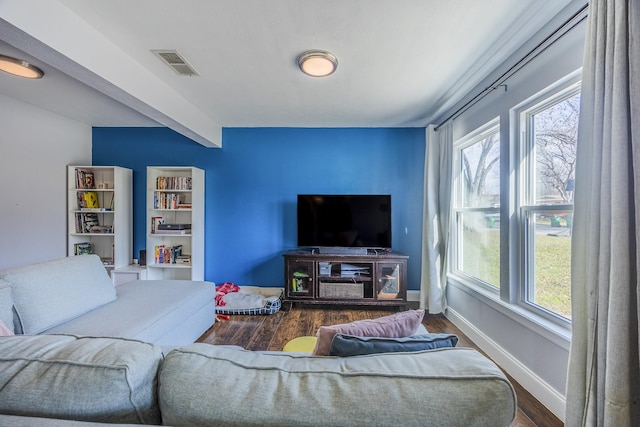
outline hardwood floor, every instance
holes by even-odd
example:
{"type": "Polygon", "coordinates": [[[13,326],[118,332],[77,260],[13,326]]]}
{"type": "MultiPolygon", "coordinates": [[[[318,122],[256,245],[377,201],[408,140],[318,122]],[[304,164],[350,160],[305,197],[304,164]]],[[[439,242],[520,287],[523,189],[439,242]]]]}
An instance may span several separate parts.
{"type": "MultiPolygon", "coordinates": [[[[217,321],[197,342],[221,345],[238,345],[249,350],[260,350],[279,351],[290,340],[297,337],[314,335],[320,326],[344,323],[367,318],[375,318],[392,313],[387,310],[363,308],[351,309],[340,307],[323,307],[319,308],[294,306],[291,310],[282,310],[273,315],[253,316],[235,315],[224,321],[217,321]]],[[[518,411],[511,427],[525,427],[536,426],[552,427],[564,425],[561,421],[507,374],[516,391],[518,402],[518,411]]],[[[477,346],[443,315],[425,315],[423,323],[429,332],[456,334],[459,338],[458,346],[471,347],[481,351],[477,346]]]]}

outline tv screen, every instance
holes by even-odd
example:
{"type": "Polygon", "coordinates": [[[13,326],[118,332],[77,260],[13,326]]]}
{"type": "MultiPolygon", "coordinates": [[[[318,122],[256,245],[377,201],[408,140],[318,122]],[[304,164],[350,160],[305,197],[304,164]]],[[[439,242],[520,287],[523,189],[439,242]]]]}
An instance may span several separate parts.
{"type": "Polygon", "coordinates": [[[391,195],[311,195],[299,194],[297,202],[298,247],[347,247],[370,248],[391,248],[391,195]]]}

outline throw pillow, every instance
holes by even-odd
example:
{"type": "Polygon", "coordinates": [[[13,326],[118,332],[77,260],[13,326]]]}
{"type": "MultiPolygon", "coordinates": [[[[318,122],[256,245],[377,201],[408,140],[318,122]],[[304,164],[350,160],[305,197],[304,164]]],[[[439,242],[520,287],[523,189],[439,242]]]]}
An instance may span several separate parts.
{"type": "Polygon", "coordinates": [[[321,326],[317,332],[317,342],[312,354],[324,356],[328,355],[333,337],[338,333],[360,336],[398,338],[414,335],[417,331],[421,323],[424,316],[424,310],[410,310],[397,313],[375,319],[368,319],[356,321],[349,323],[330,326],[321,326]]]}
{"type": "Polygon", "coordinates": [[[4,323],[0,318],[0,336],[13,336],[14,334],[4,323]]]}
{"type": "Polygon", "coordinates": [[[458,340],[458,336],[449,334],[436,334],[416,335],[408,337],[398,338],[362,337],[343,334],[336,334],[332,341],[329,355],[343,357],[371,354],[379,353],[402,352],[409,352],[449,347],[456,347],[458,340]]]}

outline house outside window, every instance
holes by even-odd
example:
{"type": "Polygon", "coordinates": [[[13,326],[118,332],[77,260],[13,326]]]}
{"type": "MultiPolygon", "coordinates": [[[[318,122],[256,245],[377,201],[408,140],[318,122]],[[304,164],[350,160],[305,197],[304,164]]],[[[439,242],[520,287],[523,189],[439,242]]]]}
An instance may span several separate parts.
{"type": "Polygon", "coordinates": [[[500,288],[500,143],[499,120],[496,119],[455,143],[454,148],[454,227],[453,272],[466,280],[494,291],[500,288]]]}

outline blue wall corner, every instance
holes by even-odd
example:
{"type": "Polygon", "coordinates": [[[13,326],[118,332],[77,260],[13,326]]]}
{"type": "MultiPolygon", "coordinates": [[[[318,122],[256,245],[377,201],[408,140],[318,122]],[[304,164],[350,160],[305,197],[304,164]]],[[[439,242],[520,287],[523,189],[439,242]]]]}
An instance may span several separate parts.
{"type": "Polygon", "coordinates": [[[224,128],[222,149],[206,148],[167,128],[93,128],[93,164],[122,166],[133,169],[134,191],[134,254],[145,248],[146,166],[195,166],[205,170],[205,279],[219,283],[227,281],[243,285],[283,286],[284,264],[281,253],[296,246],[296,198],[298,193],[392,194],[393,249],[409,255],[408,272],[408,289],[419,290],[423,199],[423,176],[425,147],[424,128],[224,128]]]}

